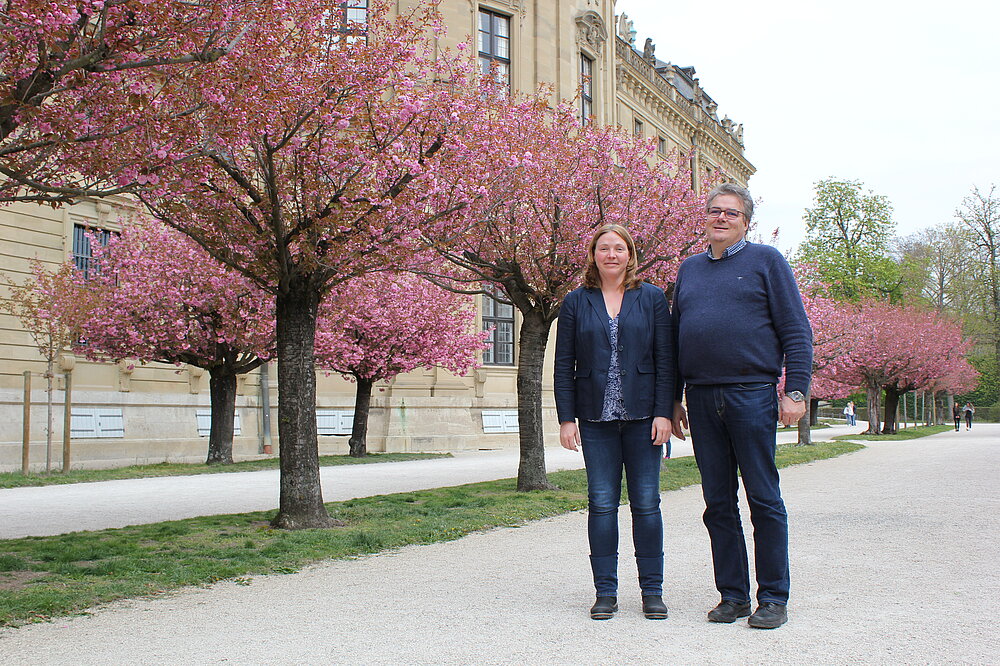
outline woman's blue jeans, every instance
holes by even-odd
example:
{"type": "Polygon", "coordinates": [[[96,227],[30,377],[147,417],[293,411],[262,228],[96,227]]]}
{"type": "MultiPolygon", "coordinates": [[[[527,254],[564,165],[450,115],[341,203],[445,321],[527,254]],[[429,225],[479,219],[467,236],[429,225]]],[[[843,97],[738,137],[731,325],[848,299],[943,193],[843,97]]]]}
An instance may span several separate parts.
{"type": "Polygon", "coordinates": [[[625,471],[632,522],[633,539],[640,587],[643,595],[662,595],[663,567],[663,534],[659,483],[662,446],[653,446],[651,438],[652,418],[631,421],[580,422],[579,426],[588,481],[588,534],[591,553],[590,557],[597,596],[617,596],[618,530],[618,509],[621,498],[622,471],[625,471]]]}

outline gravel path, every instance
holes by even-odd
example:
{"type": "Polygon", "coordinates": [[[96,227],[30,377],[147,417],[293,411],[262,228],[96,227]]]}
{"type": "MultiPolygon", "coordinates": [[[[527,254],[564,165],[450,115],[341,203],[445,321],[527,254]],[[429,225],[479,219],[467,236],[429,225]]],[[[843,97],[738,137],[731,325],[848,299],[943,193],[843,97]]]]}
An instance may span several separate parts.
{"type": "Polygon", "coordinates": [[[995,624],[1000,596],[997,557],[1000,553],[1000,425],[977,425],[972,432],[948,433],[915,441],[877,443],[855,454],[783,470],[783,488],[790,515],[792,587],[788,624],[774,632],[707,623],[703,614],[718,601],[712,583],[707,536],[700,520],[702,503],[698,486],[664,494],[669,620],[653,623],[642,618],[628,538],[622,538],[621,611],[611,622],[591,622],[586,612],[592,600],[583,512],[474,535],[449,543],[409,547],[392,553],[319,565],[297,574],[255,578],[248,587],[230,583],[179,592],[163,598],[115,603],[88,616],[0,631],[0,662],[15,664],[308,664],[595,664],[618,663],[722,664],[803,664],[998,663],[1000,640],[995,624]]]}
{"type": "MultiPolygon", "coordinates": [[[[277,470],[251,472],[210,474],[6,489],[0,489],[0,539],[51,535],[74,531],[93,530],[201,516],[274,509],[278,506],[279,474],[277,470]]],[[[321,469],[324,499],[330,501],[514,477],[518,466],[518,450],[460,451],[453,458],[359,465],[330,466],[321,469]]],[[[556,447],[545,450],[548,471],[583,468],[582,454],[556,447]]],[[[864,429],[860,423],[855,429],[842,426],[814,431],[818,440],[864,429]]],[[[692,455],[690,441],[674,443],[674,456],[692,455]]],[[[795,442],[796,432],[784,429],[779,435],[779,441],[795,442]]]]}

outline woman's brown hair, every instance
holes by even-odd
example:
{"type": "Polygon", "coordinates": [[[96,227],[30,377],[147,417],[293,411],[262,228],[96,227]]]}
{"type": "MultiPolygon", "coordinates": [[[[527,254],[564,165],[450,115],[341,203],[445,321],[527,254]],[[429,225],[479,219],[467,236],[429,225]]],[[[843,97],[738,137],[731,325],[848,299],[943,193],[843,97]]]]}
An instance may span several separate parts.
{"type": "Polygon", "coordinates": [[[629,253],[629,257],[626,267],[624,286],[626,290],[638,287],[643,280],[636,275],[638,266],[636,246],[633,238],[625,227],[615,224],[606,224],[597,229],[592,237],[588,247],[588,253],[583,282],[586,288],[600,288],[601,284],[600,276],[595,257],[596,246],[600,237],[607,233],[614,233],[625,241],[629,253]]]}

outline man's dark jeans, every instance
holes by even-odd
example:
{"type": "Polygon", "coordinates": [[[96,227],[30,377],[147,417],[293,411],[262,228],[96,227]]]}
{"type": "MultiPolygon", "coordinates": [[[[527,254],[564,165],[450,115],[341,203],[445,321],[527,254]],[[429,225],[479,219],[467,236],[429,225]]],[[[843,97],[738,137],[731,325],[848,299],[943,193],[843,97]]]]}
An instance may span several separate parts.
{"type": "Polygon", "coordinates": [[[774,383],[687,386],[687,405],[695,456],[702,478],[703,493],[706,505],[704,521],[710,535],[716,584],[723,600],[742,603],[750,601],[750,590],[747,553],[738,504],[738,470],[742,477],[754,530],[754,545],[758,603],[787,603],[789,591],[788,538],[786,510],[780,494],[778,473],[775,464],[776,424],[778,416],[777,396],[774,383]]]}
{"type": "Polygon", "coordinates": [[[634,421],[580,422],[579,426],[588,481],[589,512],[588,517],[588,534],[591,551],[591,562],[597,596],[617,596],[618,530],[618,511],[621,495],[622,471],[624,467],[633,526],[633,540],[642,595],[661,595],[663,575],[663,532],[660,508],[659,474],[663,447],[652,445],[651,434],[652,420],[648,418],[634,421]]]}

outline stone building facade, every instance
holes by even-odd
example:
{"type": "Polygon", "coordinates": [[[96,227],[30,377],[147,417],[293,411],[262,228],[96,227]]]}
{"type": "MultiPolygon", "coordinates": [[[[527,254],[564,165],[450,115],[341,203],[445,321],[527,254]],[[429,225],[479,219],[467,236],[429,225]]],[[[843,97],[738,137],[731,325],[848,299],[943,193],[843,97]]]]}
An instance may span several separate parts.
{"type": "MultiPolygon", "coordinates": [[[[513,91],[531,92],[544,84],[553,91],[554,101],[577,99],[581,114],[601,124],[617,124],[658,142],[661,152],[690,154],[696,188],[701,176],[719,173],[744,185],[755,170],[744,156],[743,127],[718,114],[717,102],[702,88],[693,67],[681,67],[659,59],[651,42],[638,47],[631,20],[614,12],[614,0],[443,0],[441,6],[451,44],[472,37],[481,66],[506,80],[513,91]]],[[[153,364],[98,364],[66,354],[60,358],[57,385],[61,389],[68,372],[72,380],[72,465],[79,467],[100,467],[168,460],[195,461],[204,459],[207,448],[208,377],[201,369],[153,364]]],[[[516,386],[518,316],[511,306],[487,297],[479,305],[480,324],[495,328],[495,348],[486,354],[483,366],[463,378],[440,369],[414,371],[377,386],[373,396],[368,441],[369,451],[417,451],[517,447],[516,386]]],[[[27,276],[29,259],[36,257],[54,266],[69,256],[86,261],[81,229],[120,229],[114,204],[103,201],[85,201],[62,209],[23,204],[0,208],[0,274],[19,283],[27,276]]],[[[44,363],[27,333],[6,313],[0,316],[0,472],[20,468],[25,371],[32,373],[30,462],[35,469],[45,464],[44,363]]],[[[271,448],[278,397],[272,368],[243,377],[238,385],[236,458],[254,457],[271,448]],[[271,411],[271,433],[262,428],[265,390],[271,411]]],[[[321,453],[346,453],[354,397],[352,384],[335,375],[318,377],[318,419],[321,453]]],[[[553,444],[558,430],[551,395],[551,372],[545,372],[546,404],[553,444]]],[[[56,391],[56,448],[62,439],[62,390],[56,391]]],[[[349,0],[350,12],[364,14],[365,0],[349,0]]]]}

